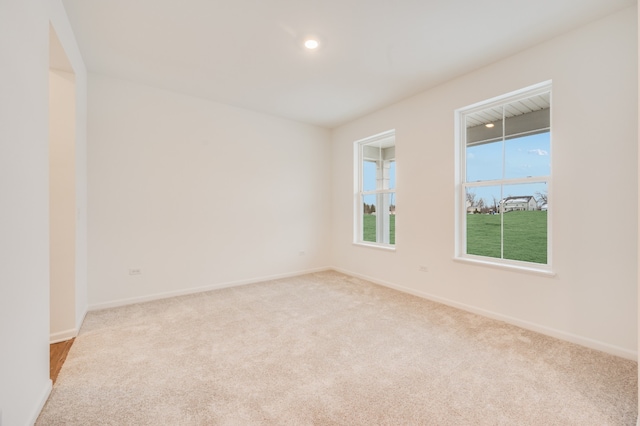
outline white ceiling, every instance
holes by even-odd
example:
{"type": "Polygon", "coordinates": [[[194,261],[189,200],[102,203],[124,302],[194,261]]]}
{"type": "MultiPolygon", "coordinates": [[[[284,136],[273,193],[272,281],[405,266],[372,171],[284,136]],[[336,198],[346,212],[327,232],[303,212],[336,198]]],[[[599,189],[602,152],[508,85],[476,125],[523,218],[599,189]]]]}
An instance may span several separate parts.
{"type": "Polygon", "coordinates": [[[299,121],[331,128],[417,93],[603,16],[635,4],[634,0],[242,0],[63,0],[88,70],[299,121]],[[313,53],[300,47],[301,38],[309,34],[321,37],[322,47],[313,53]]]}

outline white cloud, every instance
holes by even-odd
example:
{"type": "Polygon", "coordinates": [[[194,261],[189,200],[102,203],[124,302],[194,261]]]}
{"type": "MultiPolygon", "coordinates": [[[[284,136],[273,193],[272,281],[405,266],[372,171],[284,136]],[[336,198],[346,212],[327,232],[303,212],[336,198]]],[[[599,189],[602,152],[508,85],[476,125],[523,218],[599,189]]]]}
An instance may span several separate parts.
{"type": "Polygon", "coordinates": [[[546,150],[538,149],[531,149],[533,150],[529,150],[528,153],[533,154],[535,154],[541,156],[548,156],[548,152],[546,150]]]}

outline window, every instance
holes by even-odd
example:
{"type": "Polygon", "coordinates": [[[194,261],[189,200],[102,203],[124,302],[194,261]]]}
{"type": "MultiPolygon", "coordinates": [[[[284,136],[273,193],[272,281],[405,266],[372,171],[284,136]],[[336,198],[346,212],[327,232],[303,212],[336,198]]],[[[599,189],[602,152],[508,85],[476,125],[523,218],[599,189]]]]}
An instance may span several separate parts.
{"type": "Polygon", "coordinates": [[[550,271],[549,221],[551,169],[551,83],[547,82],[456,111],[457,141],[457,226],[456,257],[464,259],[544,271],[550,271]]]}
{"type": "Polygon", "coordinates": [[[393,130],[355,142],[356,175],[355,182],[355,202],[354,239],[355,243],[393,248],[395,244],[396,187],[395,182],[396,171],[395,152],[395,131],[393,130]]]}

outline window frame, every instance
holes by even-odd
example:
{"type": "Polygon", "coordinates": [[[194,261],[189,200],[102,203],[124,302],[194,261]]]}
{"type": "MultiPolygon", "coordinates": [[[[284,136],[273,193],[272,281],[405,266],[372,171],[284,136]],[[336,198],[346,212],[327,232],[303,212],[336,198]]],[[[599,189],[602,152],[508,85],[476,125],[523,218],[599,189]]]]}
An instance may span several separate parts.
{"type": "MultiPolygon", "coordinates": [[[[553,98],[552,81],[549,80],[461,108],[454,110],[455,130],[455,246],[454,260],[483,265],[548,275],[554,275],[552,264],[552,209],[547,211],[547,264],[478,255],[467,253],[467,216],[466,193],[468,188],[498,185],[509,185],[546,182],[548,199],[552,198],[553,157],[552,153],[553,145],[553,98]],[[514,178],[507,178],[503,175],[500,179],[495,179],[476,182],[466,182],[467,165],[466,161],[467,139],[466,116],[490,108],[501,107],[510,103],[549,92],[550,103],[549,132],[550,143],[549,150],[550,167],[548,175],[514,178]]],[[[503,135],[501,140],[509,140],[503,135]]],[[[501,235],[501,246],[503,241],[501,235]]]]}
{"type": "MultiPolygon", "coordinates": [[[[396,129],[392,129],[354,142],[354,221],[353,243],[357,245],[372,247],[395,251],[397,242],[397,231],[394,235],[394,243],[377,242],[379,234],[378,233],[375,242],[371,241],[365,241],[363,233],[364,211],[364,197],[372,195],[381,196],[388,194],[392,195],[394,200],[393,206],[397,204],[396,190],[397,184],[395,188],[386,189],[364,190],[363,170],[364,154],[364,147],[387,140],[392,139],[394,150],[396,146],[396,129]]],[[[380,234],[385,227],[380,227],[379,222],[383,221],[383,215],[376,215],[376,220],[377,224],[376,229],[380,234]]],[[[397,163],[396,157],[394,152],[393,162],[397,163]]],[[[376,209],[379,209],[379,205],[376,205],[376,209]]]]}

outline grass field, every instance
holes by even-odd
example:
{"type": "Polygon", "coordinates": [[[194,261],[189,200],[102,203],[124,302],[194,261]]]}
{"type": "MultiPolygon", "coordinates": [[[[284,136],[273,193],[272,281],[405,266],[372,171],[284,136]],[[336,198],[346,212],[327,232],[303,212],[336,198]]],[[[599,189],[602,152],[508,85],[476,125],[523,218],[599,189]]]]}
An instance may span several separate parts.
{"type": "MultiPolygon", "coordinates": [[[[376,216],[369,214],[365,214],[363,218],[363,241],[376,242],[376,216]]],[[[395,215],[389,215],[390,225],[390,243],[395,245],[395,215]]]]}
{"type": "MultiPolygon", "coordinates": [[[[519,211],[504,214],[504,258],[514,260],[545,264],[547,263],[547,211],[519,211]]],[[[501,258],[501,215],[467,215],[467,253],[477,255],[497,258],[501,258]]],[[[376,242],[376,215],[365,214],[363,218],[363,241],[376,242]]],[[[391,215],[390,220],[390,243],[395,245],[395,215],[391,215]]]]}
{"type": "Polygon", "coordinates": [[[547,264],[547,211],[516,211],[500,215],[467,215],[467,253],[477,255],[497,258],[501,258],[501,217],[504,216],[504,258],[507,259],[547,264]]]}

